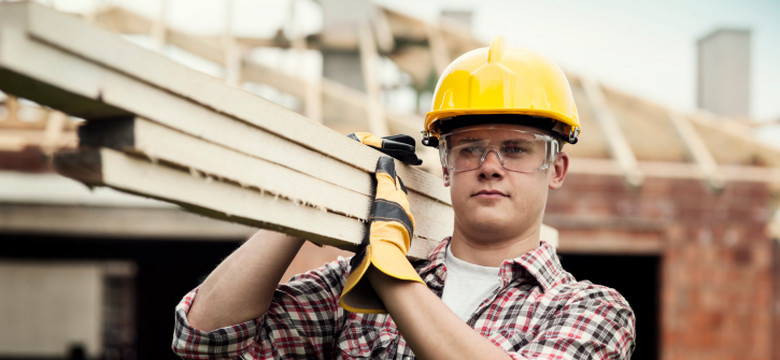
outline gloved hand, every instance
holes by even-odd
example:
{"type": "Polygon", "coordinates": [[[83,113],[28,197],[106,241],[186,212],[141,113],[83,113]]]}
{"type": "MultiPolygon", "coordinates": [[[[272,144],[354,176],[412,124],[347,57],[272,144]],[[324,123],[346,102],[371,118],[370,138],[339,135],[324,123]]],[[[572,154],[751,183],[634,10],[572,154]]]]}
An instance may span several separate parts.
{"type": "Polygon", "coordinates": [[[397,279],[424,283],[406,257],[411,244],[414,228],[414,221],[411,213],[406,189],[400,178],[396,176],[394,162],[390,157],[383,156],[378,159],[375,176],[377,183],[375,196],[369,221],[369,230],[360,248],[351,261],[352,268],[340,298],[340,303],[347,311],[363,313],[384,313],[386,310],[381,300],[374,291],[365,275],[369,267],[373,267],[385,274],[397,279]]]}
{"type": "Polygon", "coordinates": [[[403,134],[393,135],[380,138],[370,133],[364,132],[357,132],[347,135],[347,136],[366,145],[370,146],[409,165],[418,165],[422,164],[422,159],[418,158],[415,153],[415,140],[411,136],[403,134]]]}

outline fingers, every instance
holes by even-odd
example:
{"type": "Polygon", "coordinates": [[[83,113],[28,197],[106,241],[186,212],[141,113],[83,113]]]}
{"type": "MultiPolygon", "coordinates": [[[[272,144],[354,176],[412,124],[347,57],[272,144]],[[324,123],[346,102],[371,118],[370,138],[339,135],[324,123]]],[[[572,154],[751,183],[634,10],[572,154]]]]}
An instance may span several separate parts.
{"type": "Polygon", "coordinates": [[[409,165],[421,165],[423,160],[416,156],[415,151],[415,140],[411,136],[403,134],[398,134],[380,138],[368,132],[356,132],[347,135],[348,137],[361,143],[372,147],[384,153],[409,165]]]}
{"type": "Polygon", "coordinates": [[[401,180],[396,174],[394,160],[389,157],[383,156],[378,159],[375,175],[377,182],[375,198],[372,210],[372,221],[377,219],[386,220],[395,220],[403,224],[405,228],[409,229],[412,234],[414,227],[414,221],[411,213],[407,190],[401,180]]]}
{"type": "Polygon", "coordinates": [[[375,148],[380,149],[382,146],[382,139],[370,133],[366,132],[356,132],[346,135],[350,138],[357,141],[375,148]]]}
{"type": "Polygon", "coordinates": [[[384,139],[395,142],[398,142],[403,143],[409,145],[413,147],[416,145],[414,138],[408,135],[404,134],[395,134],[397,135],[392,135],[384,137],[384,139]]]}
{"type": "Polygon", "coordinates": [[[376,172],[378,176],[380,172],[381,173],[386,173],[395,183],[394,179],[396,178],[395,164],[392,157],[385,156],[381,156],[377,161],[376,172]]]}

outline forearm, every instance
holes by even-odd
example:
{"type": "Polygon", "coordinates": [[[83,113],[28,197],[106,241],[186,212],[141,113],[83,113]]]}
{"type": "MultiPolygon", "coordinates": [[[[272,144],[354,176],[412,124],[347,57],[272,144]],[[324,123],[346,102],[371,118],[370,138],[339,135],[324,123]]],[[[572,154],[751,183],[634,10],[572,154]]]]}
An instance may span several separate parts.
{"type": "Polygon", "coordinates": [[[217,267],[201,285],[187,317],[192,327],[203,331],[207,331],[256,318],[266,312],[270,305],[274,290],[282,276],[304,242],[303,240],[292,238],[280,233],[263,230],[256,233],[217,267]]]}
{"type": "Polygon", "coordinates": [[[423,284],[416,282],[396,280],[372,269],[368,273],[372,286],[381,298],[403,336],[418,358],[427,359],[510,359],[508,354],[466,324],[454,313],[432,292],[423,284]]]}

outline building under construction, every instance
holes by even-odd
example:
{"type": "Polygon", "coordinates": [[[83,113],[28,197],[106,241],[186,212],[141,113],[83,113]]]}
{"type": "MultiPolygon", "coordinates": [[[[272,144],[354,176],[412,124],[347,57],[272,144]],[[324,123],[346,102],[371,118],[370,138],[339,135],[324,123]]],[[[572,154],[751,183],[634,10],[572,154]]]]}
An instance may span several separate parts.
{"type": "MultiPolygon", "coordinates": [[[[175,304],[260,225],[318,237],[315,242],[336,247],[305,246],[288,273],[303,271],[350,252],[350,240],[314,228],[331,200],[314,193],[296,196],[284,181],[341,192],[334,184],[351,181],[329,173],[300,175],[312,161],[346,161],[359,179],[373,164],[363,153],[326,156],[290,141],[292,130],[323,146],[352,131],[419,134],[427,100],[439,74],[459,54],[488,44],[472,35],[465,12],[445,12],[439,22],[429,22],[365,1],[321,0],[322,31],[303,35],[281,28],[271,37],[247,37],[227,29],[221,34],[198,34],[167,26],[164,14],[151,18],[117,6],[102,5],[85,14],[66,14],[35,2],[0,3],[0,237],[5,245],[0,254],[0,359],[153,359],[176,358],[169,350],[175,304]],[[281,155],[261,153],[252,142],[277,142],[309,163],[279,165],[281,155]],[[415,109],[402,113],[385,105],[390,97],[402,91],[414,94],[415,109]],[[265,179],[239,179],[241,166],[264,168],[265,179]],[[253,214],[255,199],[276,209],[276,214],[253,214]],[[195,150],[174,159],[167,147],[190,147],[195,150]],[[252,139],[220,139],[216,133],[245,134],[252,139]],[[313,219],[309,225],[289,222],[295,218],[313,219]],[[270,53],[279,58],[274,66],[263,55],[270,53]],[[220,161],[222,152],[236,161],[220,161]],[[312,61],[319,73],[309,75],[312,61]]],[[[577,145],[565,147],[573,159],[565,187],[551,193],[544,222],[566,269],[579,278],[616,288],[636,311],[638,339],[634,359],[780,359],[780,148],[756,142],[747,112],[748,62],[749,31],[718,30],[699,40],[699,111],[686,114],[604,86],[583,74],[569,73],[585,135],[577,145]]],[[[446,190],[436,188],[440,172],[437,153],[420,148],[424,171],[407,170],[413,202],[437,214],[446,212],[446,190]]],[[[365,195],[351,200],[338,211],[347,215],[361,212],[365,195]]],[[[360,221],[325,218],[321,221],[344,221],[344,228],[360,235],[360,221]]],[[[420,232],[428,240],[445,236],[433,224],[420,232]]],[[[342,186],[360,193],[363,183],[342,186]]]]}

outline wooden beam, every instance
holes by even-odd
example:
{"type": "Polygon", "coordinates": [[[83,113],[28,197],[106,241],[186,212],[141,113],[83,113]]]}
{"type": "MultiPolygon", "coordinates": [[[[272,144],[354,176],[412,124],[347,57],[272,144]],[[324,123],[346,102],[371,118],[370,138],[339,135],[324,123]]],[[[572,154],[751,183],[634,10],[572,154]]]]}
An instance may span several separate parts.
{"type": "MultiPolygon", "coordinates": [[[[303,95],[298,97],[302,99],[304,103],[304,113],[306,117],[317,123],[323,123],[323,96],[321,84],[321,76],[318,77],[312,81],[304,81],[302,78],[298,77],[303,84],[303,95]]],[[[310,61],[306,54],[306,43],[305,34],[299,32],[296,28],[299,20],[299,16],[296,10],[298,1],[290,1],[290,19],[288,23],[288,28],[292,36],[291,44],[296,56],[296,74],[304,74],[310,61]]]]}
{"type": "MultiPolygon", "coordinates": [[[[211,176],[193,169],[176,168],[159,161],[141,158],[106,148],[100,148],[95,150],[83,149],[75,152],[61,153],[55,159],[55,166],[61,174],[95,186],[108,186],[126,192],[154,198],[177,204],[189,210],[214,218],[256,227],[272,229],[305,238],[320,245],[329,245],[353,251],[363,238],[366,226],[365,220],[336,213],[323,208],[318,208],[265,191],[211,176]]],[[[425,226],[441,226],[433,219],[440,219],[448,215],[448,208],[444,207],[437,214],[436,209],[418,209],[425,217],[416,217],[418,225],[409,255],[415,259],[425,258],[429,252],[443,237],[436,239],[423,237],[425,226]]],[[[421,197],[411,193],[410,198],[413,208],[421,202],[421,197]]],[[[367,215],[369,209],[364,209],[363,216],[367,215]]],[[[304,193],[306,189],[299,189],[298,193],[304,193]]]]}
{"type": "Polygon", "coordinates": [[[125,192],[151,197],[178,204],[195,212],[222,219],[258,227],[274,229],[305,238],[317,243],[338,246],[342,248],[359,243],[356,239],[362,239],[365,226],[359,220],[335,214],[308,206],[301,206],[295,203],[261,191],[248,191],[240,185],[219,181],[208,181],[207,177],[138,158],[113,150],[103,148],[95,150],[82,150],[78,152],[60,154],[55,159],[55,165],[60,173],[95,186],[106,185],[125,192]]]}
{"type": "Polygon", "coordinates": [[[697,131],[693,127],[686,117],[674,111],[669,111],[668,115],[670,119],[681,139],[688,153],[694,160],[696,164],[704,175],[707,182],[713,190],[721,190],[724,186],[724,180],[718,169],[718,166],[714,158],[697,131]]]}
{"type": "MultiPolygon", "coordinates": [[[[689,179],[707,181],[707,176],[698,165],[678,162],[642,161],[637,164],[639,170],[645,178],[689,179]]],[[[767,183],[780,187],[780,169],[773,167],[752,166],[744,165],[720,165],[719,170],[724,182],[737,181],[767,183]]],[[[577,157],[572,159],[569,170],[570,173],[579,174],[617,176],[624,176],[624,171],[616,162],[610,159],[581,158],[577,157]]]]}
{"type": "Polygon", "coordinates": [[[58,111],[49,111],[46,123],[46,126],[43,132],[42,142],[40,145],[44,154],[49,155],[53,154],[56,150],[60,149],[61,140],[63,137],[63,131],[68,120],[67,116],[63,113],[58,111]]]}
{"type": "Polygon", "coordinates": [[[243,241],[257,229],[235,223],[221,221],[197,215],[179,208],[151,208],[69,205],[3,203],[0,207],[0,231],[6,234],[15,233],[61,236],[65,235],[82,237],[135,239],[139,240],[152,239],[226,241],[243,241]]]}
{"type": "MultiPolygon", "coordinates": [[[[335,119],[344,125],[367,130],[366,124],[367,114],[370,110],[367,95],[328,79],[321,79],[317,82],[309,82],[299,77],[243,57],[240,73],[243,80],[273,87],[282,92],[303,99],[307,106],[305,112],[308,117],[318,123],[320,119],[335,119]]],[[[224,54],[227,50],[219,37],[193,35],[173,29],[168,29],[167,38],[168,43],[192,54],[219,65],[227,66],[224,54]]],[[[152,25],[152,21],[122,8],[111,7],[106,10],[106,15],[97,19],[116,18],[120,24],[127,24],[116,28],[110,20],[98,21],[101,27],[115,31],[141,32],[139,28],[152,25]]],[[[384,114],[391,133],[412,133],[408,130],[413,127],[415,132],[420,131],[398,115],[384,110],[384,114]]],[[[247,42],[243,41],[239,45],[248,47],[247,42]]]]}
{"type": "MultiPolygon", "coordinates": [[[[109,147],[129,153],[142,155],[158,163],[167,163],[191,173],[217,181],[225,181],[235,183],[245,188],[258,190],[300,204],[367,222],[373,195],[362,187],[350,188],[327,182],[303,169],[297,171],[287,167],[281,155],[264,158],[245,154],[223,146],[207,142],[144,119],[138,118],[105,122],[94,122],[80,128],[80,138],[83,146],[96,147],[109,147]]],[[[449,206],[412,191],[410,195],[411,203],[416,212],[451,217],[449,206]]],[[[424,239],[436,239],[448,235],[437,231],[435,222],[419,223],[416,232],[418,237],[424,239]]],[[[318,156],[308,149],[290,147],[282,150],[291,157],[303,158],[311,164],[324,163],[311,156],[318,156]]],[[[370,174],[361,173],[361,180],[365,183],[371,183],[370,174]]]]}
{"type": "Polygon", "coordinates": [[[6,109],[5,116],[2,120],[2,124],[4,128],[13,127],[11,126],[20,127],[23,123],[19,121],[18,114],[20,107],[19,103],[18,98],[12,95],[6,95],[3,106],[4,105],[6,109]]]}
{"type": "Polygon", "coordinates": [[[429,23],[425,23],[425,29],[428,37],[429,47],[433,61],[437,76],[442,74],[450,62],[450,58],[446,43],[443,38],[443,37],[439,31],[439,28],[429,23]]]}
{"type": "Polygon", "coordinates": [[[153,23],[151,29],[151,36],[157,49],[162,50],[166,46],[167,31],[168,31],[166,22],[168,10],[168,0],[160,0],[158,6],[157,17],[153,23]]]}
{"type": "Polygon", "coordinates": [[[377,38],[377,46],[380,51],[384,53],[388,53],[392,52],[396,45],[394,36],[385,12],[380,9],[376,4],[371,4],[371,20],[370,22],[377,38]]]}
{"type": "Polygon", "coordinates": [[[711,132],[719,135],[720,137],[714,145],[709,138],[702,138],[703,141],[710,142],[709,147],[716,158],[719,152],[725,157],[722,153],[733,153],[731,157],[726,157],[729,161],[725,163],[732,162],[734,158],[740,158],[745,162],[753,162],[758,161],[773,167],[780,167],[780,152],[777,147],[761,141],[757,141],[750,128],[739,122],[724,118],[719,118],[715,115],[707,111],[699,110],[687,118],[699,133],[711,132]],[[756,157],[759,159],[752,159],[756,157]]]}
{"type": "Polygon", "coordinates": [[[242,81],[242,76],[241,72],[244,55],[243,50],[237,41],[234,34],[233,27],[233,21],[232,17],[234,10],[234,0],[225,0],[226,11],[224,24],[225,28],[223,36],[225,62],[225,80],[227,84],[234,86],[240,86],[242,81]]]}
{"type": "Polygon", "coordinates": [[[383,136],[390,135],[388,126],[385,120],[384,111],[381,102],[381,84],[378,75],[379,58],[373,33],[370,26],[367,22],[361,22],[358,32],[359,48],[364,84],[366,91],[368,128],[370,132],[378,136],[383,136]]]}
{"type": "Polygon", "coordinates": [[[583,88],[587,97],[593,106],[594,116],[608,143],[611,154],[620,166],[624,177],[627,183],[633,186],[640,186],[643,180],[643,174],[639,171],[636,158],[624,135],[620,129],[620,125],[610,110],[603,91],[598,83],[591,79],[583,78],[582,83],[583,88]]]}

